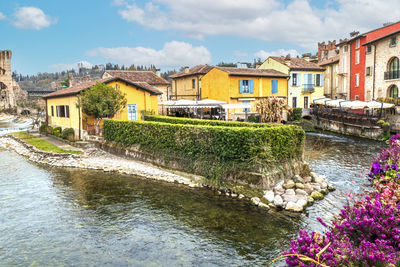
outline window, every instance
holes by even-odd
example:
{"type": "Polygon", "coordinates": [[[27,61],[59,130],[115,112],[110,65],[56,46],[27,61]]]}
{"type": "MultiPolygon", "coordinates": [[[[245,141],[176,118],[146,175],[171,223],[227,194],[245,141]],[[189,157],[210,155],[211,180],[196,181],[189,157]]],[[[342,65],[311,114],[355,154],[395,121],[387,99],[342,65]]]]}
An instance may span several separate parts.
{"type": "Polygon", "coordinates": [[[56,108],[56,113],[57,117],[62,117],[69,118],[69,106],[67,105],[57,105],[56,108]]]}
{"type": "Polygon", "coordinates": [[[137,120],[137,105],[135,104],[130,104],[126,105],[128,106],[128,120],[137,120]]]}
{"type": "Polygon", "coordinates": [[[323,86],[323,83],[324,75],[320,74],[316,74],[315,77],[315,86],[323,86]]]}
{"type": "Polygon", "coordinates": [[[298,76],[300,76],[296,73],[292,73],[292,86],[297,86],[298,84],[298,76]]]}
{"type": "Polygon", "coordinates": [[[390,39],[390,43],[389,46],[392,47],[396,46],[397,42],[397,37],[393,37],[390,39]]]}
{"type": "Polygon", "coordinates": [[[338,77],[335,77],[335,81],[334,86],[336,89],[338,86],[338,77]]]}
{"type": "Polygon", "coordinates": [[[348,51],[348,47],[346,44],[343,48],[343,52],[346,53],[348,51]]]}
{"type": "Polygon", "coordinates": [[[307,109],[309,108],[309,98],[310,97],[306,96],[304,98],[304,108],[307,109]]]}
{"type": "MultiPolygon", "coordinates": [[[[243,108],[243,112],[245,113],[249,113],[250,112],[250,108],[243,108]]],[[[245,104],[250,104],[250,101],[248,100],[244,100],[246,101],[242,101],[244,105],[245,104]]]]}
{"type": "Polygon", "coordinates": [[[393,58],[392,58],[389,64],[389,69],[388,76],[390,76],[386,78],[390,79],[396,79],[400,78],[400,71],[399,62],[399,58],[395,57],[393,58]]]}
{"type": "Polygon", "coordinates": [[[271,83],[272,90],[272,94],[274,94],[278,93],[278,80],[272,80],[271,83]]]}
{"type": "Polygon", "coordinates": [[[196,88],[195,83],[195,79],[192,79],[192,88],[195,89],[196,88]]]}
{"type": "Polygon", "coordinates": [[[343,58],[343,66],[342,64],[343,69],[343,73],[346,73],[347,71],[347,56],[346,56],[344,57],[343,58]]]}
{"type": "Polygon", "coordinates": [[[356,42],[356,49],[360,48],[360,39],[357,39],[356,42]]]}
{"type": "Polygon", "coordinates": [[[370,54],[372,51],[372,46],[370,45],[368,45],[366,51],[367,54],[370,54]]]}
{"type": "Polygon", "coordinates": [[[297,107],[297,97],[292,97],[292,107],[295,108],[297,107]]]}
{"type": "Polygon", "coordinates": [[[355,64],[359,64],[360,62],[360,51],[356,51],[355,58],[356,56],[355,60],[355,64]]]}
{"type": "Polygon", "coordinates": [[[393,98],[397,98],[399,97],[399,93],[398,88],[396,85],[392,85],[389,89],[389,97],[393,98]]]}
{"type": "Polygon", "coordinates": [[[356,74],[355,77],[355,86],[358,87],[359,85],[359,74],[356,74]]]}
{"type": "Polygon", "coordinates": [[[54,117],[54,106],[51,106],[51,116],[54,117]]]}
{"type": "Polygon", "coordinates": [[[254,80],[239,80],[239,93],[254,93],[254,80]]]}
{"type": "Polygon", "coordinates": [[[355,98],[355,100],[359,100],[359,95],[356,95],[355,98]]]}
{"type": "Polygon", "coordinates": [[[371,67],[367,67],[366,70],[366,76],[370,76],[371,74],[371,67]]]}

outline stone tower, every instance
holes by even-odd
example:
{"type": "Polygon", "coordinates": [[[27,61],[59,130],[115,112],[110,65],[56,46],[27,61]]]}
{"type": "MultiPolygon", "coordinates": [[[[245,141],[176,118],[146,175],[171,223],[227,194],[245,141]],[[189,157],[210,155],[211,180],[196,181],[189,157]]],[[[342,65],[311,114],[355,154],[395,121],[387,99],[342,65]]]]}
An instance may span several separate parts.
{"type": "Polygon", "coordinates": [[[4,109],[13,108],[16,106],[15,99],[13,82],[11,70],[11,60],[12,52],[9,50],[0,50],[0,109],[4,109]]]}

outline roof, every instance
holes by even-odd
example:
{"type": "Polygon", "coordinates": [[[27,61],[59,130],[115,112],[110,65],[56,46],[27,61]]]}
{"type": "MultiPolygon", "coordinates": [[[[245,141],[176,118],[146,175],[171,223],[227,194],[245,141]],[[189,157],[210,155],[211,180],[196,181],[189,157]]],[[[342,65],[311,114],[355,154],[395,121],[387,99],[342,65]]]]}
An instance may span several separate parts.
{"type": "Polygon", "coordinates": [[[181,72],[168,76],[171,78],[176,78],[188,76],[195,75],[203,74],[207,74],[213,67],[214,66],[204,65],[197,65],[196,67],[190,68],[188,72],[182,71],[181,72]]]}
{"type": "Polygon", "coordinates": [[[400,33],[400,30],[398,30],[396,31],[391,33],[375,39],[368,42],[364,44],[363,45],[363,46],[367,46],[368,45],[376,42],[383,39],[390,37],[399,33],[400,33]]]}
{"type": "Polygon", "coordinates": [[[269,69],[265,69],[245,68],[225,67],[218,67],[218,66],[214,68],[227,72],[229,75],[234,76],[252,76],[273,77],[281,77],[285,78],[289,76],[288,75],[284,73],[275,70],[269,69]]]}
{"type": "Polygon", "coordinates": [[[340,56],[338,55],[334,57],[320,62],[318,64],[319,66],[323,66],[335,63],[338,63],[340,58],[340,56]]]}
{"type": "Polygon", "coordinates": [[[122,81],[128,84],[149,92],[154,95],[160,95],[163,93],[146,82],[132,82],[128,80],[118,77],[113,77],[115,78],[111,78],[94,81],[77,84],[76,86],[65,88],[49,94],[48,94],[42,97],[45,98],[54,98],[64,96],[74,95],[78,94],[86,89],[87,89],[96,84],[97,82],[102,83],[107,83],[118,80],[122,81]]]}
{"type": "Polygon", "coordinates": [[[317,64],[312,62],[310,62],[302,58],[290,58],[290,65],[287,65],[286,62],[287,58],[285,57],[276,57],[273,56],[269,57],[279,62],[280,63],[285,65],[289,67],[291,71],[292,70],[310,70],[323,71],[324,69],[317,64]]]}
{"type": "Polygon", "coordinates": [[[158,76],[154,72],[150,71],[132,71],[112,70],[107,70],[103,73],[103,77],[104,77],[104,73],[108,74],[114,77],[119,77],[123,79],[128,80],[132,82],[145,82],[151,85],[169,85],[170,83],[163,78],[158,76]]]}

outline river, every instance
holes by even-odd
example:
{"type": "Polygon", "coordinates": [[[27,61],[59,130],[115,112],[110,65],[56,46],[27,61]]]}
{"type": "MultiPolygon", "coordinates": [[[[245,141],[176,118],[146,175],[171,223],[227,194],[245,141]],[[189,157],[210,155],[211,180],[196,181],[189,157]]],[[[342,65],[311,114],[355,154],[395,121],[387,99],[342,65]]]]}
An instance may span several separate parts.
{"type": "Polygon", "coordinates": [[[192,189],[182,186],[104,172],[49,167],[35,164],[12,152],[0,150],[0,266],[213,266],[266,266],[269,261],[280,254],[282,247],[287,248],[290,239],[295,238],[300,228],[323,230],[322,226],[314,220],[318,216],[328,220],[346,203],[348,191],[361,192],[367,170],[373,156],[377,154],[382,143],[351,137],[327,134],[312,133],[307,135],[306,150],[312,170],[325,175],[337,189],[321,201],[317,202],[302,215],[290,216],[283,213],[269,214],[252,206],[244,201],[225,197],[204,189],[192,189]]]}

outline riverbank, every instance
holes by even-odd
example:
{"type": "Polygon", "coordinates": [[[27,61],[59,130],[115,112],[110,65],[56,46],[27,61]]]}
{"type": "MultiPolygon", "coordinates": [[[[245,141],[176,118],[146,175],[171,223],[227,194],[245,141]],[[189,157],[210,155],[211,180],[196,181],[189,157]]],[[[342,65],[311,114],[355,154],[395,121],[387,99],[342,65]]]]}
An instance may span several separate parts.
{"type": "Polygon", "coordinates": [[[267,210],[285,210],[293,212],[302,212],[307,206],[312,204],[315,200],[322,199],[329,190],[335,189],[326,180],[324,176],[313,173],[304,177],[296,176],[292,179],[286,181],[282,181],[271,190],[265,191],[249,188],[243,185],[231,184],[217,184],[202,177],[186,173],[170,170],[163,169],[147,163],[131,160],[109,153],[97,148],[92,144],[82,149],[82,154],[78,155],[63,153],[55,153],[42,151],[14,136],[7,135],[0,138],[0,148],[12,150],[34,162],[59,167],[67,167],[100,170],[107,172],[116,172],[165,182],[182,184],[191,187],[201,187],[210,189],[227,196],[251,201],[254,205],[267,210]]]}

